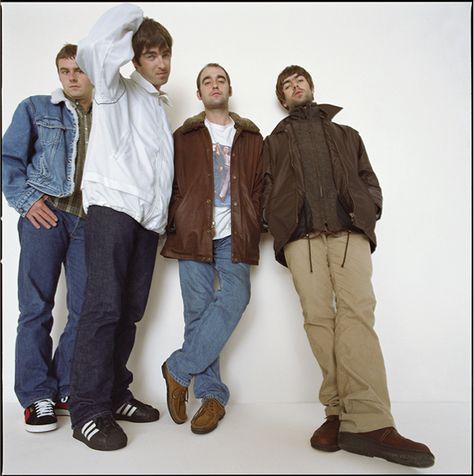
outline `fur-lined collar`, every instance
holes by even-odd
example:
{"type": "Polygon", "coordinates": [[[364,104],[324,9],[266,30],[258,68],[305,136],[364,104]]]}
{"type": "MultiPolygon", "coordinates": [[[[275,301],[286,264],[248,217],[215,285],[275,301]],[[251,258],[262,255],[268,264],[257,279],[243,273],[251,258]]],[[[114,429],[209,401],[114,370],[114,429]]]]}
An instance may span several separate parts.
{"type": "MultiPolygon", "coordinates": [[[[205,113],[204,111],[199,114],[195,116],[189,118],[183,123],[182,130],[183,133],[187,133],[205,126],[204,119],[205,121],[205,113]]],[[[229,114],[235,123],[235,127],[249,132],[256,133],[260,133],[259,129],[253,122],[248,119],[240,117],[238,114],[231,112],[229,114]]]]}

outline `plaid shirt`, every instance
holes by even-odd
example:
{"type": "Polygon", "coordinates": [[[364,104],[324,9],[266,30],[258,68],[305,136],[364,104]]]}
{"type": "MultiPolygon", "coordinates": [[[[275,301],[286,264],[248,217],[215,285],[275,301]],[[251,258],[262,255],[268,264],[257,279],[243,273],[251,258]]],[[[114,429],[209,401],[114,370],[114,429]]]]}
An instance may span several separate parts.
{"type": "Polygon", "coordinates": [[[77,145],[77,150],[74,181],[75,185],[73,194],[67,197],[60,198],[56,197],[50,197],[49,200],[55,207],[61,210],[83,218],[86,216],[82,205],[82,199],[81,184],[87,147],[92,121],[92,105],[88,112],[84,112],[80,106],[79,102],[71,100],[75,107],[77,113],[79,124],[79,139],[77,145]]]}

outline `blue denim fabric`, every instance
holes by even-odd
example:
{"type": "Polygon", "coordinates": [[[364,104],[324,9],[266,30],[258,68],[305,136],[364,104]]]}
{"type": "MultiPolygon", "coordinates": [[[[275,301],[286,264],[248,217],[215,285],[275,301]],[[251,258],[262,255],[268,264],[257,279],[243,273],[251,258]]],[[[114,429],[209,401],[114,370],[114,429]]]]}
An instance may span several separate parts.
{"type": "Polygon", "coordinates": [[[136,323],[141,320],[145,311],[152,279],[158,243],[159,235],[142,227],[139,223],[126,214],[107,207],[91,206],[88,211],[85,228],[86,260],[88,277],[84,304],[78,327],[72,367],[70,409],[72,428],[76,427],[97,416],[111,414],[119,405],[134,397],[128,388],[134,377],[126,366],[135,341],[136,323]]]}
{"type": "Polygon", "coordinates": [[[15,356],[15,392],[22,406],[27,407],[34,401],[45,398],[53,399],[69,395],[70,371],[77,326],[83,301],[86,278],[84,239],[84,219],[50,206],[58,218],[57,226],[50,229],[43,228],[37,229],[26,218],[20,217],[18,227],[21,248],[18,277],[18,291],[20,315],[18,323],[15,356]],[[62,265],[64,265],[67,290],[67,304],[68,314],[67,323],[61,335],[53,357],[53,344],[50,334],[53,324],[52,312],[55,300],[55,296],[62,265]]]}
{"type": "Polygon", "coordinates": [[[179,260],[179,271],[184,310],[185,332],[182,348],[173,352],[166,362],[170,373],[177,382],[187,387],[194,376],[194,392],[197,399],[215,398],[225,406],[229,399],[229,388],[221,381],[219,365],[219,355],[241,318],[250,298],[250,265],[243,263],[233,263],[231,257],[231,236],[213,241],[214,260],[213,264],[188,260],[179,260]],[[216,273],[219,281],[219,287],[215,290],[215,277],[216,273]]]}
{"type": "Polygon", "coordinates": [[[62,93],[59,89],[53,93],[54,99],[50,96],[32,96],[22,101],[18,106],[13,116],[12,121],[3,138],[2,145],[2,185],[4,194],[8,202],[20,215],[25,216],[32,204],[44,194],[59,197],[71,195],[74,189],[75,156],[77,139],[76,135],[78,119],[74,108],[65,99],[62,93]]]}

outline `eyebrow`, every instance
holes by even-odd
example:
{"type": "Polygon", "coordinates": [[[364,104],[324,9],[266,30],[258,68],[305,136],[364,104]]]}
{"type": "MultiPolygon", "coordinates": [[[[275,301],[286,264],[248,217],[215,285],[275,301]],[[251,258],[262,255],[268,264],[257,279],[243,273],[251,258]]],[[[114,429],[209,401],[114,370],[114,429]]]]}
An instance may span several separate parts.
{"type": "Polygon", "coordinates": [[[304,75],[296,73],[295,74],[289,77],[285,80],[282,82],[282,86],[291,82],[291,80],[295,80],[304,75]]]}
{"type": "MultiPolygon", "coordinates": [[[[203,84],[205,80],[210,79],[212,79],[210,75],[206,75],[208,76],[203,77],[201,81],[201,84],[203,84]]],[[[225,79],[223,80],[227,81],[227,78],[223,75],[219,75],[218,74],[217,79],[225,79]]]]}

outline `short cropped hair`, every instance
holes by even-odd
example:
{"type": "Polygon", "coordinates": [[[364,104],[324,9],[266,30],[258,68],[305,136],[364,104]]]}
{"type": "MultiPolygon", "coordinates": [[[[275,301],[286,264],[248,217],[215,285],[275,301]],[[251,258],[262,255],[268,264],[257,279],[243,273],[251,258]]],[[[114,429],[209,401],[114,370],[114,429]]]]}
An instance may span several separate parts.
{"type": "Polygon", "coordinates": [[[201,76],[204,70],[209,67],[217,67],[223,70],[224,72],[229,85],[229,88],[231,88],[231,82],[230,77],[226,70],[220,64],[216,63],[208,63],[199,72],[196,80],[197,90],[200,91],[200,82],[201,76]]]}
{"type": "Polygon", "coordinates": [[[58,53],[55,60],[56,68],[59,69],[58,62],[59,64],[59,60],[64,59],[75,59],[75,58],[77,54],[77,45],[73,44],[65,44],[58,53]]]}
{"type": "Polygon", "coordinates": [[[132,45],[134,53],[134,61],[140,64],[139,59],[143,52],[152,48],[157,47],[161,49],[168,48],[172,53],[172,48],[173,40],[168,30],[158,22],[150,18],[145,17],[139,28],[132,37],[132,45]]]}
{"type": "Polygon", "coordinates": [[[284,80],[291,76],[295,74],[303,76],[306,79],[312,90],[314,90],[314,84],[310,74],[306,70],[300,66],[292,65],[285,68],[279,75],[277,79],[276,86],[276,94],[280,104],[284,105],[285,99],[283,89],[283,84],[284,80]]]}

